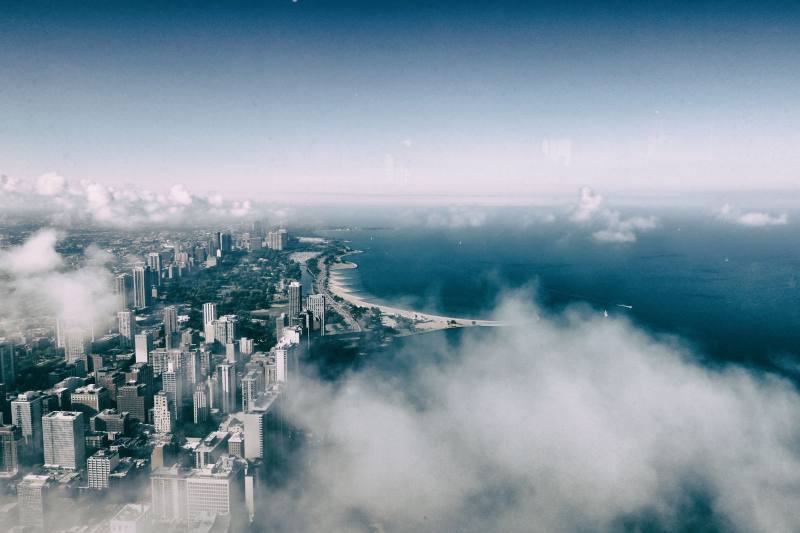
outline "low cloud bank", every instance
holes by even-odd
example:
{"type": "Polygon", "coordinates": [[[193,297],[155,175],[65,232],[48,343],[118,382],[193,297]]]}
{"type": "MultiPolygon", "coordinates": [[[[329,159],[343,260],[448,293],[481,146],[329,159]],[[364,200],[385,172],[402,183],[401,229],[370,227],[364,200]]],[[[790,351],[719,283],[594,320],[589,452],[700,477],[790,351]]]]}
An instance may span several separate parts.
{"type": "Polygon", "coordinates": [[[768,213],[756,211],[747,212],[743,212],[727,202],[720,209],[717,214],[718,218],[724,221],[750,227],[782,226],[788,224],[788,217],[786,213],[778,215],[772,215],[768,213]]]}
{"type": "Polygon", "coordinates": [[[93,325],[101,327],[113,316],[116,304],[112,289],[112,276],[105,264],[108,259],[106,253],[93,247],[86,248],[81,266],[71,269],[65,268],[64,261],[55,248],[62,234],[53,229],[44,229],[34,234],[22,245],[0,251],[0,300],[3,304],[0,308],[0,333],[11,326],[6,321],[41,316],[50,316],[63,319],[89,328],[93,325]]]}
{"type": "Polygon", "coordinates": [[[116,227],[129,227],[164,223],[177,224],[223,219],[256,216],[255,206],[249,201],[229,201],[218,195],[199,195],[192,192],[183,185],[174,183],[165,194],[133,187],[114,187],[87,180],[74,183],[57,173],[42,174],[34,183],[27,183],[4,176],[0,177],[0,208],[11,210],[45,210],[52,215],[53,222],[60,224],[87,223],[116,227]]]}
{"type": "Polygon", "coordinates": [[[596,193],[590,187],[582,187],[579,199],[572,211],[569,218],[571,222],[593,228],[592,236],[597,242],[620,243],[628,243],[635,242],[639,233],[653,229],[657,226],[657,219],[651,216],[647,217],[636,216],[632,217],[624,217],[620,212],[604,207],[604,200],[602,196],[596,193]]]}
{"type": "Polygon", "coordinates": [[[671,530],[699,524],[734,531],[787,531],[800,529],[796,505],[800,490],[800,397],[791,384],[775,376],[754,374],[737,366],[714,370],[699,365],[687,349],[674,340],[653,338],[625,321],[573,312],[539,320],[539,311],[512,297],[499,308],[496,318],[529,322],[525,327],[466,332],[460,344],[447,344],[438,337],[420,337],[400,355],[396,370],[354,372],[343,384],[333,385],[309,379],[293,385],[290,415],[294,422],[314,432],[321,443],[310,448],[306,474],[286,489],[271,491],[264,503],[272,527],[279,531],[457,531],[461,532],[614,530],[648,524],[671,530]]]}

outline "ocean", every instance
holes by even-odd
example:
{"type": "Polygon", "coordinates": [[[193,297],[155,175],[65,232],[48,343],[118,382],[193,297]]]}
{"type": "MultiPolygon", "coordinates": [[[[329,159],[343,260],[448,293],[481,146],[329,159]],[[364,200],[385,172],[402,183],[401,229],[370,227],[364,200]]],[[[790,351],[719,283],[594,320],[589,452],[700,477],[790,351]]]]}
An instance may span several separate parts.
{"type": "Polygon", "coordinates": [[[341,274],[354,291],[375,301],[434,313],[471,318],[487,318],[506,290],[523,288],[544,309],[556,313],[568,305],[585,305],[599,313],[626,317],[655,334],[678,335],[711,362],[735,362],[792,374],[800,351],[800,247],[795,226],[748,228],[693,214],[661,214],[658,229],[640,234],[634,243],[614,244],[595,242],[590,234],[569,224],[541,223],[525,226],[509,223],[490,223],[474,227],[432,228],[412,225],[330,232],[324,235],[349,241],[351,246],[363,252],[349,257],[360,267],[341,274]]]}

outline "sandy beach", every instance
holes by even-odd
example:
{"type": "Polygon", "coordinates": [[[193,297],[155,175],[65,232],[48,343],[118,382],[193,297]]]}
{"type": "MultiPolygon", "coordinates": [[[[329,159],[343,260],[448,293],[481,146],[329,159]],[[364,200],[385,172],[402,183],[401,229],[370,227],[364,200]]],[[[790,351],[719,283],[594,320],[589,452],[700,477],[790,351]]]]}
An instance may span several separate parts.
{"type": "Polygon", "coordinates": [[[355,306],[365,308],[377,308],[387,317],[402,317],[414,321],[415,327],[419,330],[435,330],[453,327],[465,327],[481,326],[492,327],[508,325],[501,321],[485,320],[437,315],[389,306],[371,302],[359,297],[347,288],[343,282],[340,272],[357,268],[358,264],[351,262],[343,262],[341,263],[334,263],[331,267],[329,275],[328,288],[330,292],[355,306]]]}

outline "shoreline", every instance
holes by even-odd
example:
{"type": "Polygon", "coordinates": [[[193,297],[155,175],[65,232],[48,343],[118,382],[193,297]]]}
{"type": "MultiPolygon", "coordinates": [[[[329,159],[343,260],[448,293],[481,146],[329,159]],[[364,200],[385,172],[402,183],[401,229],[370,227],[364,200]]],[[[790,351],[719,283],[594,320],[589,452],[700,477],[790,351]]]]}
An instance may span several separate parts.
{"type": "MultiPolygon", "coordinates": [[[[413,321],[415,329],[422,331],[428,331],[460,327],[497,327],[509,325],[505,322],[501,321],[467,318],[432,314],[373,302],[355,295],[334,275],[336,271],[357,269],[360,265],[350,260],[332,264],[328,273],[328,291],[354,306],[368,309],[373,308],[379,309],[384,318],[393,321],[393,317],[400,317],[413,321]]],[[[341,255],[340,259],[359,251],[341,255]]]]}

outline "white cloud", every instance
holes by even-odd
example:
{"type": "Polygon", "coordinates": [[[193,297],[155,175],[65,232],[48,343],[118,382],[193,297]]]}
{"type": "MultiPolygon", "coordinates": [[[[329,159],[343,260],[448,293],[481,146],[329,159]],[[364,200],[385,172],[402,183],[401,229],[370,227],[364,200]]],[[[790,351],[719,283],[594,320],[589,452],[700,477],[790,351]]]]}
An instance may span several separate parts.
{"type": "Polygon", "coordinates": [[[369,523],[388,531],[530,532],[615,530],[643,515],[660,524],[662,530],[685,529],[691,523],[692,497],[703,496],[717,529],[762,532],[799,530],[800,520],[796,512],[800,474],[800,397],[788,381],[733,367],[711,370],[694,362],[690,353],[673,342],[658,341],[623,321],[582,316],[577,313],[537,321],[538,310],[517,301],[506,302],[497,317],[517,322],[527,317],[529,327],[488,331],[459,345],[433,339],[415,344],[399,357],[399,368],[411,368],[408,373],[364,371],[350,375],[340,387],[309,380],[295,384],[289,410],[290,419],[317,435],[321,443],[309,452],[307,476],[283,491],[275,489],[264,503],[278,530],[331,531],[364,530],[369,523]]]}
{"type": "Polygon", "coordinates": [[[626,218],[618,211],[612,210],[603,206],[604,201],[602,196],[596,193],[590,187],[581,187],[579,201],[571,211],[569,218],[572,222],[585,226],[598,228],[591,234],[597,242],[620,243],[630,243],[635,242],[639,233],[653,229],[657,226],[658,222],[655,217],[647,217],[635,216],[626,218]]]}
{"type": "Polygon", "coordinates": [[[54,172],[50,172],[42,175],[36,180],[35,190],[37,194],[44,196],[57,196],[61,194],[66,190],[67,184],[66,179],[62,176],[54,172]]]}
{"type": "Polygon", "coordinates": [[[46,229],[33,234],[23,245],[4,251],[0,251],[0,271],[5,271],[14,275],[22,276],[44,272],[60,268],[63,263],[61,256],[54,250],[60,235],[54,230],[46,229]]]}
{"type": "Polygon", "coordinates": [[[781,225],[785,225],[789,222],[786,212],[779,215],[773,215],[762,212],[742,212],[731,204],[727,203],[720,208],[717,214],[718,218],[725,221],[745,226],[754,227],[760,227],[781,225]]]}
{"type": "Polygon", "coordinates": [[[29,188],[23,183],[4,177],[0,182],[0,186],[19,194],[0,196],[0,207],[11,209],[46,210],[53,221],[65,225],[78,222],[120,227],[127,227],[159,223],[178,224],[232,218],[239,218],[257,214],[257,209],[250,200],[231,202],[216,194],[205,197],[194,194],[182,184],[176,184],[169,187],[166,194],[133,187],[112,187],[93,181],[83,180],[73,185],[64,177],[53,172],[40,176],[33,187],[29,188]]]}

